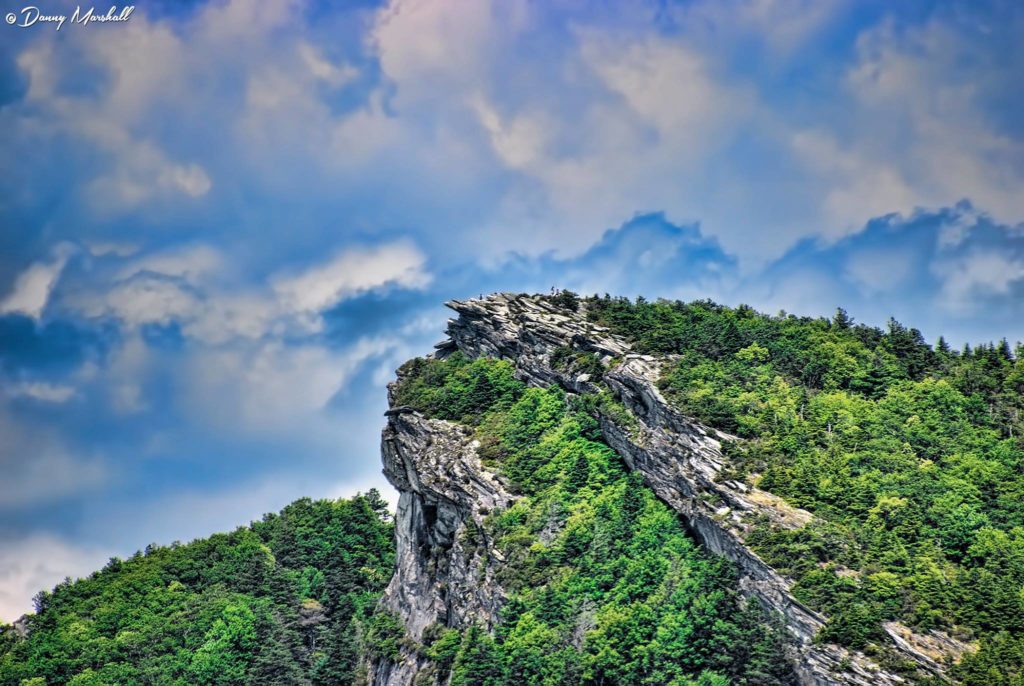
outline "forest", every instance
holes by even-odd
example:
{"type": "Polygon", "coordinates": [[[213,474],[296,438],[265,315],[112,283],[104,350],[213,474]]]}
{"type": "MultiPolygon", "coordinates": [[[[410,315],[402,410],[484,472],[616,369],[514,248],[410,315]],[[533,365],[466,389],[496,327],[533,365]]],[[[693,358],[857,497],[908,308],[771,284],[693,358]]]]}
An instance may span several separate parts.
{"type": "MultiPolygon", "coordinates": [[[[416,358],[401,367],[393,403],[466,426],[478,442],[481,459],[519,497],[510,508],[489,513],[482,531],[470,526],[462,533],[468,545],[492,545],[504,561],[498,579],[507,596],[497,628],[431,626],[418,644],[406,637],[400,619],[377,606],[394,566],[394,525],[378,492],[335,501],[303,499],[248,526],[183,545],[151,546],[126,560],[112,559],[101,571],[38,594],[26,637],[13,627],[0,627],[0,686],[96,686],[112,684],[322,686],[364,683],[367,660],[397,660],[404,648],[430,660],[417,683],[459,686],[655,686],[787,686],[795,682],[784,658],[787,637],[778,620],[738,594],[735,569],[699,548],[677,517],[603,441],[596,415],[635,422],[606,392],[586,395],[524,385],[510,362],[453,354],[444,359],[416,358]]],[[[635,350],[662,358],[661,391],[684,414],[734,436],[723,443],[727,476],[756,485],[815,515],[811,525],[780,531],[762,522],[747,533],[747,545],[794,582],[793,595],[830,618],[818,637],[885,659],[883,622],[898,621],[920,632],[942,631],[975,647],[948,674],[966,686],[1023,686],[1024,670],[1024,349],[1003,341],[953,349],[941,338],[931,347],[918,331],[891,320],[884,329],[858,324],[841,308],[831,319],[762,314],[744,306],[588,297],[562,292],[550,300],[629,340],[635,350]]],[[[599,384],[603,366],[595,356],[569,348],[557,350],[551,365],[588,373],[599,384]]]]}
{"type": "Polygon", "coordinates": [[[881,622],[897,619],[919,630],[939,629],[979,645],[977,653],[967,655],[952,673],[971,686],[1007,686],[1024,684],[1024,351],[1003,341],[952,350],[941,337],[933,348],[918,331],[891,320],[885,329],[858,324],[840,308],[832,319],[763,315],[748,307],[729,308],[710,302],[632,301],[604,296],[563,304],[585,308],[588,318],[629,339],[640,352],[670,356],[661,381],[663,392],[684,413],[739,438],[725,445],[733,473],[817,515],[815,524],[796,531],[755,530],[747,542],[771,564],[796,580],[795,595],[831,618],[820,639],[870,651],[882,637],[881,622]]]}
{"type": "Polygon", "coordinates": [[[423,650],[434,660],[435,676],[456,686],[538,686],[623,684],[683,686],[786,685],[795,683],[782,654],[785,640],[781,628],[754,603],[743,603],[736,589],[736,574],[727,562],[703,552],[685,530],[677,515],[658,499],[603,441],[588,398],[568,396],[558,388],[527,388],[515,378],[510,363],[483,358],[471,361],[457,353],[444,360],[415,359],[402,368],[395,401],[434,416],[474,427],[485,464],[506,478],[521,497],[511,508],[490,515],[487,530],[506,562],[499,580],[509,597],[494,637],[474,626],[461,630],[436,626],[423,650]]]}
{"type": "Polygon", "coordinates": [[[247,527],[183,545],[152,546],[126,560],[115,559],[87,578],[63,583],[35,597],[36,613],[28,618],[29,637],[22,639],[12,627],[0,627],[0,683],[4,686],[105,686],[137,684],[168,686],[339,686],[354,683],[366,643],[372,643],[382,621],[374,615],[376,601],[391,575],[393,564],[393,532],[386,502],[373,490],[364,495],[337,501],[301,499],[247,527]]]}

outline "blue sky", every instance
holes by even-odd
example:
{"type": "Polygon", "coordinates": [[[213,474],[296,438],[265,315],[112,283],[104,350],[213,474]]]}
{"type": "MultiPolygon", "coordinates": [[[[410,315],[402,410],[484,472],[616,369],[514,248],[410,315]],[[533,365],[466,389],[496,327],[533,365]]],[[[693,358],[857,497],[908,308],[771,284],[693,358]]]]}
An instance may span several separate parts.
{"type": "MultiPolygon", "coordinates": [[[[0,26],[0,522],[0,619],[16,618],[36,590],[152,543],[186,540],[249,521],[302,495],[339,496],[383,484],[377,450],[385,385],[396,366],[443,337],[445,299],[501,290],[546,291],[553,285],[589,292],[697,298],[819,316],[842,304],[859,321],[881,324],[890,316],[958,342],[1024,337],[1024,45],[1024,10],[1020,3],[739,0],[680,2],[411,1],[322,3],[225,0],[216,2],[142,2],[123,25],[0,26]]],[[[47,1],[44,13],[73,12],[74,5],[47,1]]],[[[2,1],[4,15],[24,5],[2,1]]]]}

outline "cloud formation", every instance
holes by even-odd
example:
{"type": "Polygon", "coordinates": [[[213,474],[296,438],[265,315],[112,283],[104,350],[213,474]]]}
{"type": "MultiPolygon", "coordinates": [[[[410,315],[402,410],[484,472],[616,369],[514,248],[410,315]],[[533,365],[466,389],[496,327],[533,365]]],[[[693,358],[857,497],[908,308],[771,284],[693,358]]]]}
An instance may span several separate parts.
{"type": "Polygon", "coordinates": [[[10,293],[0,301],[0,314],[19,313],[38,319],[46,306],[50,295],[72,251],[71,245],[62,244],[55,248],[53,257],[49,261],[33,263],[17,276],[10,293]]]}

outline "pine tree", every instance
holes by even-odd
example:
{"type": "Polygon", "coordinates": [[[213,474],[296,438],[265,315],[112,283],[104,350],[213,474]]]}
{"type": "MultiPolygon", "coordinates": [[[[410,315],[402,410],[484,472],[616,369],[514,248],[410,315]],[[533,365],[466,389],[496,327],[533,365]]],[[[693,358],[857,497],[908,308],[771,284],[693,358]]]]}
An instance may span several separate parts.
{"type": "Polygon", "coordinates": [[[837,307],[835,314],[832,321],[833,326],[838,329],[843,330],[849,329],[854,324],[854,320],[850,317],[845,309],[841,307],[837,307]]]}
{"type": "Polygon", "coordinates": [[[1000,340],[997,350],[997,353],[1000,358],[1005,361],[1012,361],[1013,357],[1010,346],[1006,338],[1005,337],[1000,340]]]}
{"type": "Polygon", "coordinates": [[[303,667],[296,658],[295,649],[295,635],[290,635],[278,621],[274,621],[270,635],[262,641],[250,671],[248,683],[252,686],[305,686],[311,683],[304,674],[303,667]]]}
{"type": "Polygon", "coordinates": [[[566,483],[567,489],[570,493],[576,493],[587,485],[589,478],[589,462],[584,451],[580,451],[577,455],[573,464],[568,473],[568,478],[566,483]]]}
{"type": "Polygon", "coordinates": [[[489,635],[474,624],[466,631],[462,645],[453,665],[450,686],[500,686],[503,682],[503,667],[499,649],[489,635]]]}

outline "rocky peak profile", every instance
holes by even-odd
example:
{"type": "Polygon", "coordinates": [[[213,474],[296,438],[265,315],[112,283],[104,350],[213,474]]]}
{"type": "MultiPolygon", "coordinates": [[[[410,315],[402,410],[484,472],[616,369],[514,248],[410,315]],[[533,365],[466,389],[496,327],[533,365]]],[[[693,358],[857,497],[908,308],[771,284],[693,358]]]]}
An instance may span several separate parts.
{"type": "MultiPolygon", "coordinates": [[[[488,357],[511,361],[517,377],[533,386],[557,385],[570,394],[609,392],[628,410],[628,416],[597,410],[603,439],[683,521],[701,545],[736,564],[743,593],[780,617],[793,642],[788,658],[802,683],[868,686],[907,683],[913,677],[887,670],[866,655],[815,639],[827,619],[797,600],[791,592],[792,582],[771,568],[744,541],[754,519],[792,530],[809,524],[812,514],[792,506],[770,493],[727,477],[721,442],[736,438],[683,416],[666,401],[657,385],[664,359],[635,353],[628,342],[586,319],[585,315],[540,296],[496,294],[484,298],[446,303],[458,316],[448,322],[447,339],[435,347],[440,359],[458,351],[469,358],[488,357]],[[598,359],[602,373],[578,373],[554,362],[560,350],[580,351],[598,359]]],[[[382,603],[401,617],[413,645],[433,622],[460,629],[474,623],[493,629],[505,594],[495,579],[503,560],[484,535],[466,546],[466,528],[485,532],[485,514],[509,505],[514,499],[497,477],[482,466],[471,436],[461,427],[446,421],[430,420],[407,408],[391,407],[383,437],[384,473],[401,494],[397,520],[398,567],[382,603]]],[[[884,627],[892,642],[887,648],[923,675],[943,678],[946,655],[956,655],[965,647],[942,633],[917,634],[892,621],[884,627]]],[[[373,663],[370,670],[371,684],[394,686],[431,681],[414,681],[429,661],[408,646],[396,664],[373,663]]]]}

